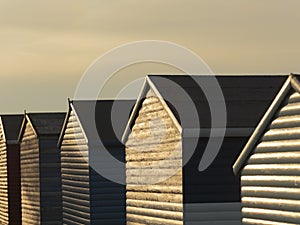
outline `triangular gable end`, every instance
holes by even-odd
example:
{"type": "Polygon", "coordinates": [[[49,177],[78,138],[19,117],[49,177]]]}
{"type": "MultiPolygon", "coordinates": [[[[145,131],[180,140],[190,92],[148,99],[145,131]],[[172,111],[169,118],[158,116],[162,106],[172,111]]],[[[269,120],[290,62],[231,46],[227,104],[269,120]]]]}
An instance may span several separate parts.
{"type": "Polygon", "coordinates": [[[175,126],[182,135],[182,128],[180,124],[166,102],[157,89],[154,84],[149,77],[150,76],[146,76],[145,80],[140,93],[135,104],[125,129],[124,133],[122,137],[122,143],[124,144],[126,143],[131,130],[138,115],[139,111],[146,96],[149,90],[153,91],[153,92],[158,98],[166,111],[172,120],[175,126]]]}
{"type": "Polygon", "coordinates": [[[264,133],[265,130],[270,123],[274,116],[277,111],[285,99],[292,87],[295,91],[300,93],[300,83],[298,79],[296,74],[291,74],[287,79],[286,81],[277,95],[267,111],[263,117],[254,131],[248,142],[246,144],[240,155],[237,160],[233,166],[233,171],[237,176],[240,172],[245,163],[251,155],[251,154],[253,150],[264,133]]]}
{"type": "Polygon", "coordinates": [[[6,137],[3,124],[2,117],[1,115],[0,117],[0,133],[2,133],[2,137],[1,137],[4,141],[5,143],[6,141],[6,137]]]}
{"type": "Polygon", "coordinates": [[[60,133],[57,145],[58,148],[60,148],[62,143],[63,139],[67,126],[69,118],[71,111],[71,105],[70,107],[71,102],[69,98],[68,99],[68,111],[65,118],[62,128],[61,133],[60,133]]]}
{"type": "Polygon", "coordinates": [[[23,138],[24,132],[26,128],[27,123],[29,123],[32,128],[35,135],[38,138],[45,135],[54,135],[59,136],[60,132],[61,132],[61,128],[63,124],[63,118],[65,118],[66,114],[67,113],[27,113],[25,112],[24,118],[22,124],[18,138],[18,142],[19,141],[23,138]]]}
{"type": "Polygon", "coordinates": [[[80,127],[85,139],[85,140],[88,145],[88,139],[84,129],[83,128],[79,118],[75,109],[73,106],[73,101],[69,99],[68,100],[68,107],[69,105],[68,111],[65,118],[61,132],[59,138],[58,142],[57,147],[60,148],[66,131],[70,115],[71,115],[71,112],[74,112],[75,116],[78,121],[80,127]]]}
{"type": "Polygon", "coordinates": [[[22,139],[26,128],[27,123],[29,123],[32,128],[34,133],[37,138],[38,138],[38,135],[36,129],[32,123],[27,113],[25,112],[27,111],[25,111],[23,120],[20,131],[18,138],[18,140],[20,143],[22,139]]]}

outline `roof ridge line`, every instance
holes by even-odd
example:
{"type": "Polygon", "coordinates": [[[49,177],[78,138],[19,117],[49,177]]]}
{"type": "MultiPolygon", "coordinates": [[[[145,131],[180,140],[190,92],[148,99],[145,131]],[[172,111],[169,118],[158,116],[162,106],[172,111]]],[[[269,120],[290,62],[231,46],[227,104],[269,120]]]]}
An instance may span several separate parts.
{"type": "Polygon", "coordinates": [[[285,98],[287,93],[289,92],[292,87],[291,81],[292,82],[293,75],[291,74],[287,79],[277,95],[276,96],[272,103],[254,131],[250,138],[241,152],[241,153],[236,161],[233,166],[233,172],[237,175],[240,171],[245,162],[249,157],[257,143],[259,139],[262,135],[265,129],[266,128],[273,117],[274,114],[280,106],[285,98]]]}

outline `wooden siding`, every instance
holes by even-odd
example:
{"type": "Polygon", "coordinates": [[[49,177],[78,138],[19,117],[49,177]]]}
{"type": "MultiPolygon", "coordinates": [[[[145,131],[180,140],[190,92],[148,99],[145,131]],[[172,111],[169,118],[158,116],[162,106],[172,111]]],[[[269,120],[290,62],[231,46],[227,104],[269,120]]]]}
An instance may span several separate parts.
{"type": "Polygon", "coordinates": [[[16,225],[21,224],[21,197],[20,174],[20,146],[16,140],[19,132],[23,117],[23,115],[3,115],[0,119],[1,126],[0,127],[0,207],[0,224],[11,224],[16,225]]]}
{"type": "Polygon", "coordinates": [[[61,162],[62,184],[63,213],[63,224],[90,224],[90,197],[89,174],[89,166],[87,161],[88,153],[88,148],[78,120],[73,111],[71,111],[61,146],[61,162]]]}
{"type": "Polygon", "coordinates": [[[4,132],[0,125],[0,207],[0,224],[8,224],[8,181],[7,162],[7,148],[6,143],[4,137],[4,132]]]}
{"type": "Polygon", "coordinates": [[[243,224],[300,224],[300,155],[300,93],[292,92],[281,107],[250,157],[242,171],[241,181],[242,189],[242,204],[243,224]]]}
{"type": "Polygon", "coordinates": [[[21,143],[20,147],[21,149],[20,153],[21,169],[21,200],[22,204],[21,208],[22,212],[22,224],[26,224],[30,225],[35,224],[41,224],[40,211],[40,176],[39,153],[39,143],[37,138],[31,125],[27,122],[23,137],[21,143]]]}
{"type": "Polygon", "coordinates": [[[11,224],[16,225],[21,224],[21,194],[20,161],[20,145],[18,144],[7,144],[7,148],[8,176],[8,194],[9,224],[11,224]]]}
{"type": "Polygon", "coordinates": [[[246,142],[248,138],[246,137],[225,137],[219,152],[216,158],[207,170],[199,172],[198,167],[208,141],[208,138],[200,138],[199,140],[190,138],[184,138],[183,143],[183,147],[184,151],[183,156],[186,162],[186,156],[192,148],[192,143],[199,141],[193,155],[183,169],[184,211],[184,221],[188,224],[209,224],[214,222],[214,224],[241,224],[240,182],[240,179],[233,174],[232,166],[246,142]],[[220,206],[228,204],[229,208],[223,208],[220,206]],[[204,206],[208,206],[207,210],[204,206]],[[213,213],[215,217],[212,217],[213,213]]]}
{"type": "Polygon", "coordinates": [[[182,161],[181,134],[174,125],[173,122],[157,97],[149,90],[146,98],[143,102],[140,110],[126,144],[126,200],[126,209],[127,225],[148,224],[175,225],[183,225],[183,219],[182,171],[181,169],[182,161]],[[161,175],[167,175],[168,171],[171,171],[175,169],[180,169],[177,173],[168,179],[154,184],[148,184],[149,181],[154,181],[161,175]],[[164,161],[163,168],[157,169],[151,167],[153,164],[164,161]],[[174,147],[180,146],[180,149],[174,147]]]}
{"type": "Polygon", "coordinates": [[[49,137],[51,136],[42,136],[39,138],[40,152],[39,150],[40,158],[40,179],[41,217],[41,223],[49,225],[57,225],[62,223],[62,206],[61,183],[61,175],[60,152],[57,146],[57,136],[49,137]]]}
{"type": "MultiPolygon", "coordinates": [[[[183,169],[184,176],[183,180],[184,192],[184,204],[193,203],[206,203],[229,202],[240,202],[240,179],[233,174],[232,167],[233,163],[238,156],[242,147],[246,144],[247,138],[245,137],[225,137],[221,147],[217,156],[208,169],[204,171],[199,171],[198,167],[208,141],[208,138],[199,138],[197,146],[193,155],[186,164],[183,169]]],[[[193,146],[190,144],[198,140],[196,139],[188,138],[184,138],[183,146],[184,148],[184,157],[193,146]]]]}
{"type": "MultiPolygon", "coordinates": [[[[62,179],[63,199],[63,220],[64,224],[90,224],[125,225],[126,215],[125,205],[126,197],[125,193],[126,191],[125,185],[117,184],[101,176],[92,168],[88,164],[89,157],[93,155],[93,151],[97,152],[100,148],[93,145],[93,139],[88,139],[91,144],[87,145],[83,132],[84,127],[81,123],[80,117],[83,114],[79,114],[79,119],[73,110],[72,110],[68,119],[61,146],[62,179]]],[[[105,145],[106,149],[116,158],[121,161],[125,162],[125,150],[123,145],[116,141],[112,141],[114,137],[111,134],[111,139],[105,145]]],[[[111,169],[111,165],[100,158],[93,159],[93,163],[98,163],[111,169]]],[[[103,122],[103,126],[108,123],[108,120],[103,122]]],[[[99,114],[102,118],[105,115],[99,114]]],[[[124,167],[124,177],[125,175],[125,165],[124,167]]]]}
{"type": "MultiPolygon", "coordinates": [[[[90,167],[90,184],[91,218],[92,224],[96,225],[100,224],[113,225],[117,224],[120,225],[126,225],[126,208],[125,204],[126,200],[126,190],[125,185],[118,184],[111,181],[103,177],[90,167]]],[[[114,145],[111,143],[105,146],[110,152],[114,157],[123,162],[125,161],[125,156],[124,147],[119,144],[114,145]]],[[[104,162],[104,160],[98,159],[94,162],[101,164],[102,167],[106,167],[107,169],[111,169],[113,174],[113,170],[110,163],[104,162]]],[[[124,167],[124,177],[125,175],[125,165],[124,167]]]]}

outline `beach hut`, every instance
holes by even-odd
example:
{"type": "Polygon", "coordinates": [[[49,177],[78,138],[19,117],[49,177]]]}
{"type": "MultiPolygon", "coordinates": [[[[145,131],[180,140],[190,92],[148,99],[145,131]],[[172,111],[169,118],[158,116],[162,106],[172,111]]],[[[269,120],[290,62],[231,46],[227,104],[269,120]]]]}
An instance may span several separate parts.
{"type": "Polygon", "coordinates": [[[20,148],[18,140],[18,135],[20,131],[23,119],[23,115],[2,115],[0,118],[0,176],[1,183],[0,188],[0,224],[10,224],[17,225],[21,224],[21,199],[20,195],[21,191],[20,180],[20,148]]]}
{"type": "Polygon", "coordinates": [[[61,224],[61,184],[60,157],[60,153],[57,147],[57,142],[61,131],[66,113],[26,113],[23,122],[19,137],[20,145],[21,182],[21,198],[22,224],[43,224],[54,225],[61,224]]]}
{"type": "Polygon", "coordinates": [[[135,102],[128,100],[118,100],[114,101],[108,100],[91,101],[85,100],[75,100],[69,102],[69,108],[58,144],[61,150],[62,191],[63,207],[63,224],[99,224],[112,225],[116,224],[120,225],[125,224],[125,149],[120,140],[131,111],[135,102]],[[120,163],[113,163],[115,162],[108,158],[111,156],[120,163]],[[105,152],[109,155],[106,160],[105,152]],[[119,169],[115,168],[119,166],[119,169]]]}
{"type": "Polygon", "coordinates": [[[244,224],[300,224],[300,123],[300,76],[291,74],[287,79],[283,86],[257,127],[241,153],[233,168],[234,172],[241,177],[242,215],[244,224]]]}
{"type": "MultiPolygon", "coordinates": [[[[134,108],[122,139],[126,146],[126,199],[127,203],[126,216],[128,225],[145,224],[154,224],[175,225],[186,224],[227,225],[241,224],[240,182],[232,170],[232,166],[246,142],[283,84],[286,78],[281,76],[192,76],[152,75],[147,76],[143,88],[134,108]],[[218,90],[216,80],[223,93],[227,114],[225,118],[217,114],[225,109],[221,96],[217,96],[218,90]],[[217,150],[218,143],[222,143],[216,158],[208,168],[204,166],[210,158],[217,150]],[[212,119],[216,112],[214,120],[227,119],[227,123],[219,128],[212,119]],[[224,140],[222,140],[222,131],[226,128],[224,140]],[[210,148],[205,150],[210,143],[210,148]]],[[[222,120],[217,123],[222,124],[222,120]]]]}

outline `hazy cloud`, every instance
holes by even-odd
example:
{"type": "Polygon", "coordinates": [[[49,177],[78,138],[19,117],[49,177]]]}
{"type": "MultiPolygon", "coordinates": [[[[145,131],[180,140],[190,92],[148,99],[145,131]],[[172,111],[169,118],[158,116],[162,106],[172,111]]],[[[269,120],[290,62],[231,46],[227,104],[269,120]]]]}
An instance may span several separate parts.
{"type": "MultiPolygon", "coordinates": [[[[93,60],[107,51],[119,45],[138,40],[153,39],[170,41],[186,46],[202,57],[210,66],[215,73],[286,73],[299,71],[300,35],[299,27],[300,15],[298,11],[300,7],[300,0],[251,0],[233,0],[229,1],[219,0],[155,0],[151,1],[135,0],[54,0],[50,1],[30,0],[0,0],[0,41],[1,45],[0,58],[0,95],[0,104],[4,106],[7,98],[20,102],[14,95],[7,95],[13,83],[18,83],[19,87],[29,86],[33,79],[42,86],[52,87],[56,89],[55,96],[48,98],[55,105],[57,101],[61,107],[65,102],[65,97],[73,97],[74,87],[87,67],[93,60]],[[62,86],[56,86],[56,82],[63,82],[62,86]]],[[[0,110],[6,112],[6,106],[0,110]]],[[[31,90],[35,90],[35,86],[31,86],[31,90]]],[[[23,93],[27,90],[21,87],[23,93]]],[[[34,107],[39,108],[38,104],[34,107]]]]}

